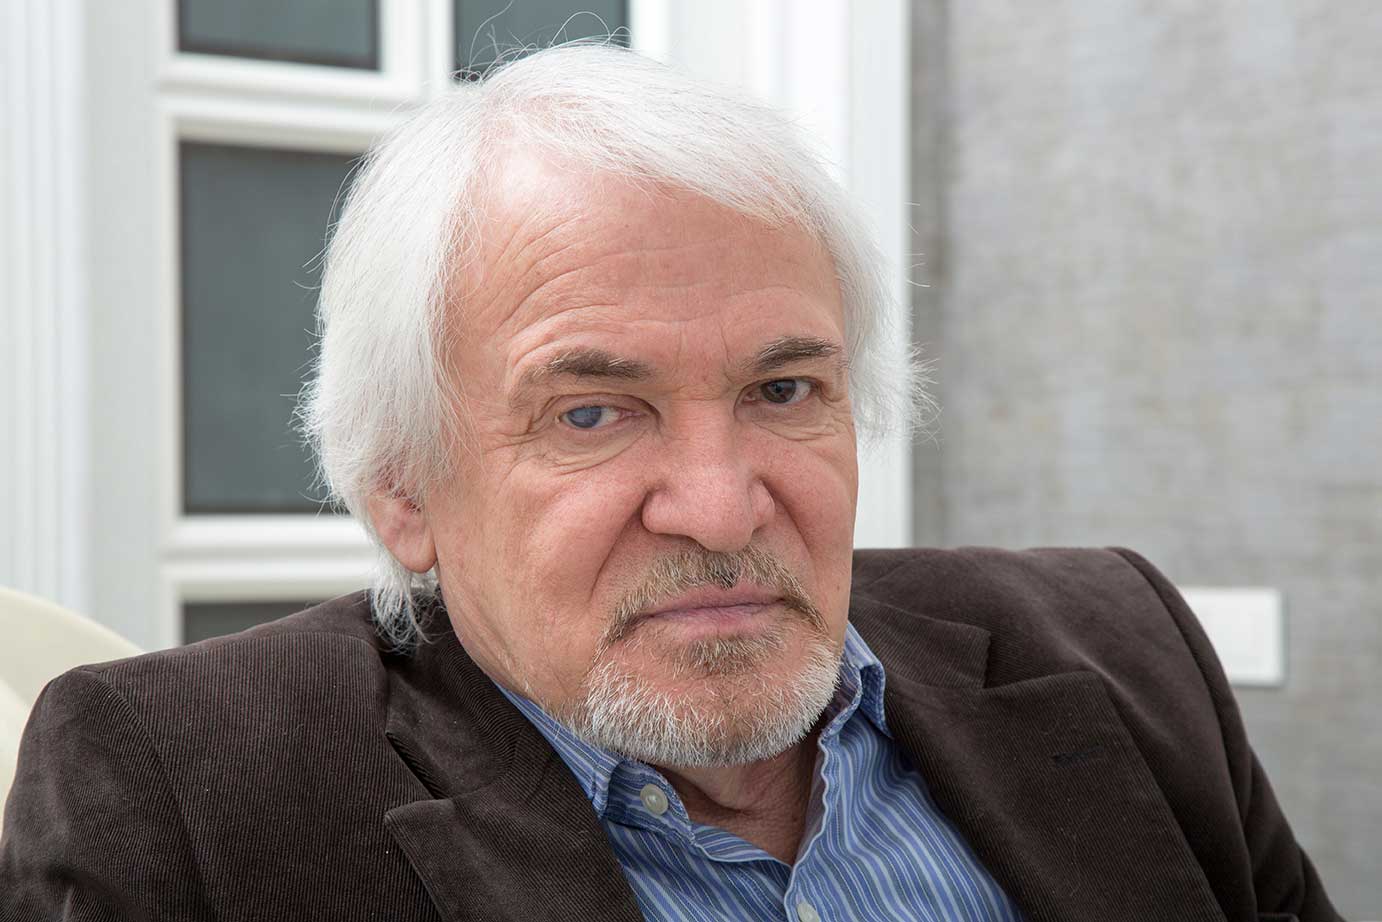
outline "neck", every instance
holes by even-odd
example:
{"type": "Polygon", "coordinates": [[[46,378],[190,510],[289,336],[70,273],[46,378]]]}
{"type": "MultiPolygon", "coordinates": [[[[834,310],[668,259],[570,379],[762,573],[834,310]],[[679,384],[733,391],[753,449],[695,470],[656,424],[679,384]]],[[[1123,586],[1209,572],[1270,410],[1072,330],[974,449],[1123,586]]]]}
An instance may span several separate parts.
{"type": "Polygon", "coordinates": [[[769,760],[740,765],[705,768],[660,768],[679,795],[691,818],[697,822],[722,828],[759,847],[774,857],[790,865],[794,862],[804,831],[816,756],[816,734],[812,733],[798,745],[769,760]]]}

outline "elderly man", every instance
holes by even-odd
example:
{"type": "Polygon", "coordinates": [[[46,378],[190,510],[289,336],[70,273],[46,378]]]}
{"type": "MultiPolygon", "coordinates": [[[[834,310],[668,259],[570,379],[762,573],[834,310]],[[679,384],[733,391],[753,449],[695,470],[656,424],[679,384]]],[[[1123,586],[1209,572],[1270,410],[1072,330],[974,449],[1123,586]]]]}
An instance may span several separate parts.
{"type": "Polygon", "coordinates": [[[330,246],[322,295],[322,354],[305,413],[333,491],[369,529],[383,552],[377,586],[237,636],[71,672],[51,684],[33,713],[6,819],[0,894],[3,919],[788,920],[1323,920],[1337,918],[1250,750],[1226,681],[1192,615],[1162,575],[1130,551],[853,551],[857,435],[906,418],[915,400],[912,368],[888,360],[874,257],[842,197],[781,117],[614,48],[564,46],[532,56],[426,106],[369,156],[330,246]]]}

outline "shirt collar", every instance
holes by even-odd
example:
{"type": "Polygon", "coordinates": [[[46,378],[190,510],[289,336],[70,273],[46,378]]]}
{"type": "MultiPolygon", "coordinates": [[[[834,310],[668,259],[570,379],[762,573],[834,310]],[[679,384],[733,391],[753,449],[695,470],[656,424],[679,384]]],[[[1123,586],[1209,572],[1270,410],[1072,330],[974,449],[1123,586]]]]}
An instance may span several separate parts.
{"type": "MultiPolygon", "coordinates": [[[[621,766],[634,767],[643,764],[585,742],[532,701],[497,684],[498,689],[539,731],[553,747],[577,779],[598,816],[604,818],[608,806],[611,779],[621,766]]],[[[860,711],[880,732],[891,738],[883,708],[885,678],[883,666],[851,623],[847,625],[836,693],[823,716],[825,724],[840,727],[860,711]]]]}
{"type": "Polygon", "coordinates": [[[883,665],[852,625],[848,623],[841,665],[842,683],[848,673],[854,675],[862,690],[858,706],[881,733],[891,737],[891,733],[887,725],[884,708],[885,676],[883,665]]]}

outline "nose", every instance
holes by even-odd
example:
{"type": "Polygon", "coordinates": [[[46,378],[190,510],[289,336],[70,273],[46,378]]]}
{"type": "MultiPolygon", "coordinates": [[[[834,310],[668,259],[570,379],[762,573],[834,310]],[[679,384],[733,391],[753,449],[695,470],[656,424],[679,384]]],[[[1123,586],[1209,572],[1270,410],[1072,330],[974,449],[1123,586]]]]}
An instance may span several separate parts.
{"type": "Polygon", "coordinates": [[[688,537],[711,551],[730,552],[741,550],[749,544],[757,531],[772,519],[776,504],[749,449],[737,435],[732,421],[717,425],[697,427],[695,431],[663,443],[661,460],[648,470],[652,480],[642,508],[643,526],[652,533],[688,537]]]}

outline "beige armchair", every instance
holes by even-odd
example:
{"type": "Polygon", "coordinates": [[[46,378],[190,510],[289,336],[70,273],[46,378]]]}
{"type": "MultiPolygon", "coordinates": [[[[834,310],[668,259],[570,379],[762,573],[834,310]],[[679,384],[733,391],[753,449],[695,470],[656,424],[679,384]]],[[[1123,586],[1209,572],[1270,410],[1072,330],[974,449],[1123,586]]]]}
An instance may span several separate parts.
{"type": "Polygon", "coordinates": [[[0,804],[4,801],[13,780],[21,734],[31,708],[39,693],[47,682],[74,666],[124,657],[141,652],[137,647],[107,628],[69,610],[37,597],[0,587],[0,804]]]}

